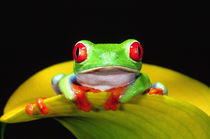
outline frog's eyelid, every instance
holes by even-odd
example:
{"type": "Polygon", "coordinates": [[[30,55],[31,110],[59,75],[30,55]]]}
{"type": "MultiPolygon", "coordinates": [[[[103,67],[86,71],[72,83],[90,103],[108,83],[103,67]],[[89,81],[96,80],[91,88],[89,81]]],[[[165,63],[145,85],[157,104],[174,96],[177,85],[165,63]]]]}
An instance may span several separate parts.
{"type": "Polygon", "coordinates": [[[89,46],[94,45],[94,43],[90,41],[86,40],[82,40],[78,41],[75,45],[78,45],[76,44],[81,43],[87,47],[91,47],[89,46]]]}
{"type": "Polygon", "coordinates": [[[124,41],[120,44],[123,44],[128,47],[133,43],[136,42],[140,43],[138,40],[134,39],[128,39],[124,41]]]}

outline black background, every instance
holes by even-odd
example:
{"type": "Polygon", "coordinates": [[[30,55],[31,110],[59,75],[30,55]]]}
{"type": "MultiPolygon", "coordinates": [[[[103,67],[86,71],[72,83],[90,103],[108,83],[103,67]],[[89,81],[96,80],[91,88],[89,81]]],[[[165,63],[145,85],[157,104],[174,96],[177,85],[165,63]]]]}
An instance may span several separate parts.
{"type": "MultiPolygon", "coordinates": [[[[209,78],[209,53],[208,49],[209,45],[209,23],[207,13],[207,8],[205,3],[180,3],[176,2],[172,3],[159,1],[150,3],[133,1],[125,2],[102,1],[94,2],[87,1],[79,2],[73,2],[65,1],[61,3],[55,3],[47,1],[36,1],[32,2],[28,2],[6,3],[4,13],[1,23],[3,23],[2,29],[1,62],[1,86],[0,109],[2,114],[5,103],[14,90],[29,77],[38,71],[44,68],[54,64],[72,59],[72,49],[75,43],[80,40],[85,39],[89,40],[95,43],[119,43],[127,39],[132,38],[139,40],[142,44],[145,52],[143,62],[163,66],[180,72],[199,80],[204,83],[210,85],[209,78]]],[[[14,138],[37,138],[38,135],[41,138],[68,138],[72,137],[66,129],[52,119],[47,120],[33,121],[34,122],[9,125],[6,131],[6,139],[14,138]]]]}

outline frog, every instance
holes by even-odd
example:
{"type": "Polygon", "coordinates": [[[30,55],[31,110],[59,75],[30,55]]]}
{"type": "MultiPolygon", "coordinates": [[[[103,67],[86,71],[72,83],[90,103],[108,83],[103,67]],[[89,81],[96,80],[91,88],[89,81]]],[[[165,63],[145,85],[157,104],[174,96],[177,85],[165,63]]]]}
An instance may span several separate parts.
{"type": "MultiPolygon", "coordinates": [[[[152,84],[147,74],[140,72],[142,68],[143,48],[140,42],[135,39],[129,39],[119,43],[94,43],[88,40],[82,40],[77,42],[74,47],[72,52],[74,60],[73,68],[73,72],[69,74],[59,73],[52,77],[52,88],[54,89],[55,93],[59,95],[63,94],[65,97],[67,99],[74,102],[79,110],[86,112],[90,112],[92,108],[91,104],[88,100],[86,94],[88,92],[99,93],[103,91],[111,93],[104,104],[104,110],[111,110],[115,111],[119,109],[120,105],[129,101],[130,99],[139,94],[158,95],[168,95],[168,91],[165,85],[159,82],[152,84]]],[[[44,103],[44,98],[38,98],[36,103],[42,114],[48,114],[48,109],[44,103]]],[[[33,107],[30,103],[26,108],[27,114],[33,114],[33,107]]]]}

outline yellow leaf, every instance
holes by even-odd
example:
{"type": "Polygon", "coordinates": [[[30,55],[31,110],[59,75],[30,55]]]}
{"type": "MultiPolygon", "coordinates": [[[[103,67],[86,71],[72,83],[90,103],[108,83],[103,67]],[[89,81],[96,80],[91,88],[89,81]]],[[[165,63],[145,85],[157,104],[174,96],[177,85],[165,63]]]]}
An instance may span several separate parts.
{"type": "Polygon", "coordinates": [[[169,69],[158,66],[146,64],[144,64],[142,72],[144,72],[148,74],[150,78],[153,83],[159,81],[161,82],[168,88],[169,92],[168,96],[187,102],[199,108],[205,112],[210,116],[210,88],[206,85],[192,78],[185,75],[169,69]]]}
{"type": "Polygon", "coordinates": [[[0,122],[10,123],[23,122],[40,119],[40,118],[69,116],[65,118],[56,118],[61,124],[74,133],[76,137],[81,138],[131,138],[154,138],[158,137],[163,138],[210,138],[210,118],[207,116],[210,115],[210,95],[209,88],[200,82],[177,72],[164,68],[144,63],[142,71],[143,72],[148,74],[152,82],[160,81],[167,86],[169,92],[169,96],[156,96],[138,95],[131,99],[128,103],[122,104],[118,111],[105,111],[102,106],[109,95],[107,92],[94,93],[88,92],[87,95],[93,107],[91,112],[86,113],[77,109],[74,103],[67,99],[62,95],[56,95],[51,86],[51,79],[55,74],[62,73],[69,74],[73,68],[73,62],[70,61],[55,65],[45,69],[39,72],[30,78],[19,87],[10,98],[5,106],[4,113],[0,118],[0,122]],[[41,114],[36,105],[34,105],[35,109],[33,115],[27,115],[25,112],[25,106],[29,103],[33,102],[40,97],[47,97],[44,101],[49,110],[49,114],[46,116],[41,114]]]}
{"type": "Polygon", "coordinates": [[[1,119],[2,121],[10,123],[23,122],[42,118],[53,117],[58,117],[69,116],[62,118],[57,118],[57,120],[73,133],[76,137],[81,138],[96,138],[100,137],[105,138],[153,138],[157,137],[166,138],[206,138],[210,137],[210,118],[203,112],[197,108],[191,105],[174,99],[166,96],[161,96],[155,95],[151,96],[147,95],[139,95],[130,100],[128,103],[122,104],[118,111],[105,111],[103,108],[104,100],[108,99],[107,98],[107,92],[102,92],[98,94],[88,92],[88,98],[93,106],[93,110],[87,113],[79,110],[76,107],[72,102],[68,100],[62,95],[60,95],[45,99],[44,102],[49,110],[49,114],[46,116],[40,113],[36,105],[34,105],[35,111],[33,115],[27,115],[25,112],[25,107],[15,109],[9,113],[5,114],[1,119]]]}

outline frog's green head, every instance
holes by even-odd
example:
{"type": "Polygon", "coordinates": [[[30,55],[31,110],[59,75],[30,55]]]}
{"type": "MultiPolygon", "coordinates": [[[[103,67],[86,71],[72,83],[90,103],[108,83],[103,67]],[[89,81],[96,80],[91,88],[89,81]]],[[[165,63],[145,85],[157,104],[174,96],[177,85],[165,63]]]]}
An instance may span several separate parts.
{"type": "Polygon", "coordinates": [[[142,64],[142,59],[143,51],[142,47],[138,41],[134,39],[130,39],[118,44],[108,44],[110,43],[104,44],[95,44],[91,42],[86,40],[82,40],[77,43],[76,44],[73,50],[73,56],[75,60],[74,63],[74,70],[75,74],[80,73],[85,73],[101,69],[114,69],[116,68],[131,72],[139,72],[141,68],[142,64]]]}

